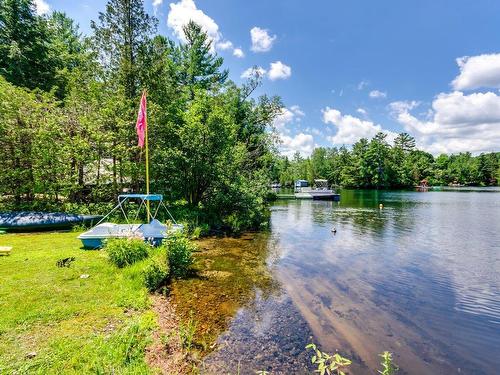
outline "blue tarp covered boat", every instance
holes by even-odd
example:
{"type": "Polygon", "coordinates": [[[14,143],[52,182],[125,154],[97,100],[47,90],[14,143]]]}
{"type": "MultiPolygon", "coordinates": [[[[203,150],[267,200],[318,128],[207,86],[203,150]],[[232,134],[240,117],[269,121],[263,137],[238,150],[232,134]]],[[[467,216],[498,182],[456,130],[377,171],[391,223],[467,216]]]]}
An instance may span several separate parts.
{"type": "Polygon", "coordinates": [[[93,215],[82,215],[66,213],[30,212],[26,211],[14,212],[0,213],[0,230],[5,231],[28,231],[45,230],[68,229],[76,225],[92,225],[100,220],[103,216],[93,215]]]}
{"type": "Polygon", "coordinates": [[[102,247],[106,239],[113,238],[140,238],[156,246],[160,245],[164,239],[176,232],[183,231],[183,225],[177,223],[163,203],[163,196],[159,194],[125,194],[118,197],[118,204],[90,230],[78,236],[85,248],[92,249],[96,249],[102,247]],[[136,216],[132,221],[136,221],[142,208],[147,209],[147,215],[150,219],[150,223],[142,224],[130,223],[127,215],[124,209],[124,204],[129,200],[139,200],[140,204],[136,216]],[[108,222],[104,222],[110,215],[119,209],[126,220],[126,224],[117,224],[108,222]],[[171,223],[163,224],[155,218],[160,208],[164,208],[171,219],[171,223]],[[156,210],[150,210],[150,202],[155,202],[156,206],[156,210]]]}

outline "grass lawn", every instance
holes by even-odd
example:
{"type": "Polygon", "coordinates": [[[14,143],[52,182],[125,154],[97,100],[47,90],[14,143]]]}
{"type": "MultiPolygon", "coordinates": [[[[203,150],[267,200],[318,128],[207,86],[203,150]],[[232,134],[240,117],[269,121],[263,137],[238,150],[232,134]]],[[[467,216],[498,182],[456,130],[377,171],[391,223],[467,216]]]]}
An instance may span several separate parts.
{"type": "Polygon", "coordinates": [[[109,262],[104,252],[83,250],[75,232],[50,233],[0,235],[0,246],[13,246],[11,256],[0,256],[0,374],[23,373],[36,374],[87,373],[142,374],[151,372],[144,359],[144,351],[151,338],[151,333],[155,326],[156,316],[150,308],[148,294],[142,283],[140,272],[141,263],[120,270],[109,262]],[[57,260],[74,256],[74,261],[69,268],[56,267],[57,260]],[[84,274],[88,274],[89,278],[79,278],[84,274]]]}

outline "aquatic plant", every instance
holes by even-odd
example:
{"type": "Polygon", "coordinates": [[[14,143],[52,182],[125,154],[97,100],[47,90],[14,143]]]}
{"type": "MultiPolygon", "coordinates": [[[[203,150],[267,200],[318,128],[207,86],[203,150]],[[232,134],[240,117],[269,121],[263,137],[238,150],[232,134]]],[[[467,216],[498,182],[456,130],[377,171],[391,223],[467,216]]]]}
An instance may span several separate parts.
{"type": "Polygon", "coordinates": [[[144,259],[148,257],[148,252],[151,246],[147,244],[141,239],[131,238],[121,238],[119,239],[111,239],[107,240],[104,249],[107,251],[110,261],[115,264],[119,269],[144,259]]]}
{"type": "Polygon", "coordinates": [[[180,278],[185,277],[188,273],[190,267],[193,263],[192,253],[196,250],[196,245],[194,244],[182,234],[175,234],[167,239],[165,242],[167,247],[167,253],[170,272],[173,277],[180,278]]]}
{"type": "Polygon", "coordinates": [[[193,311],[190,312],[190,317],[186,323],[179,323],[179,334],[183,348],[189,352],[191,350],[193,343],[196,330],[196,322],[193,316],[193,311]]]}
{"type": "Polygon", "coordinates": [[[388,352],[389,351],[385,351],[379,356],[383,358],[382,359],[381,366],[382,364],[382,370],[377,371],[383,375],[391,375],[395,374],[398,370],[398,368],[393,362],[392,353],[388,352]]]}
{"type": "Polygon", "coordinates": [[[348,359],[341,356],[340,354],[336,353],[333,355],[320,351],[314,343],[311,343],[306,346],[306,349],[311,349],[315,352],[311,358],[311,363],[317,365],[317,369],[314,371],[321,375],[328,374],[345,375],[343,370],[353,362],[348,359]]]}

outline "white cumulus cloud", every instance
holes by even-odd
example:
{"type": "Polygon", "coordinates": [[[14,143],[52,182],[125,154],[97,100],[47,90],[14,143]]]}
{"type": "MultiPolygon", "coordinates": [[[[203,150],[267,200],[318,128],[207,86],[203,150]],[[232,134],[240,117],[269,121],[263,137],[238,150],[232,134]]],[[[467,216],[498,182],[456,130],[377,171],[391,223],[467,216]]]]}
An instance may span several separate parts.
{"type": "Polygon", "coordinates": [[[300,106],[296,105],[292,105],[290,108],[293,113],[300,118],[305,116],[305,113],[301,110],[300,106]]]}
{"type": "Polygon", "coordinates": [[[42,15],[46,14],[50,12],[50,6],[46,1],[42,0],[35,0],[34,2],[37,15],[42,15]]]}
{"type": "Polygon", "coordinates": [[[153,0],[153,3],[152,4],[155,9],[156,9],[162,5],[163,4],[163,0],[153,0]]]}
{"type": "Polygon", "coordinates": [[[360,119],[350,115],[344,115],[338,110],[327,107],[322,110],[324,123],[334,125],[337,129],[337,133],[333,136],[327,137],[333,144],[342,145],[352,144],[363,138],[371,138],[379,132],[385,132],[388,136],[386,141],[391,142],[398,135],[391,131],[384,130],[381,126],[370,121],[360,119]]]}
{"type": "Polygon", "coordinates": [[[270,64],[270,68],[268,74],[269,79],[271,80],[286,79],[290,77],[292,72],[291,67],[284,64],[280,61],[276,61],[276,62],[270,64]]]}
{"type": "Polygon", "coordinates": [[[281,153],[289,157],[293,156],[297,151],[303,156],[309,156],[312,152],[315,146],[314,139],[311,134],[304,134],[302,132],[294,136],[290,136],[281,134],[280,137],[281,142],[280,149],[281,153]]]}
{"type": "Polygon", "coordinates": [[[289,108],[283,108],[280,114],[274,119],[273,125],[279,133],[286,133],[286,134],[290,133],[290,129],[288,127],[289,124],[294,123],[298,123],[302,120],[300,119],[305,116],[305,114],[298,105],[294,105],[289,108]]]}
{"type": "Polygon", "coordinates": [[[280,61],[275,62],[270,64],[269,71],[260,66],[255,66],[247,69],[242,73],[240,77],[245,79],[250,78],[257,75],[261,77],[265,75],[272,81],[280,79],[288,79],[291,75],[291,67],[284,64],[280,61]]]}
{"type": "Polygon", "coordinates": [[[258,27],[254,27],[250,30],[251,38],[252,45],[251,50],[255,52],[266,52],[271,49],[273,44],[276,39],[276,35],[270,36],[268,30],[258,27]]]}
{"type": "Polygon", "coordinates": [[[453,80],[452,87],[456,90],[470,90],[483,87],[490,88],[500,88],[500,53],[498,54],[485,54],[471,57],[467,56],[459,58],[456,60],[460,70],[460,74],[453,80]]]}
{"type": "Polygon", "coordinates": [[[358,83],[357,88],[358,90],[362,90],[369,85],[369,82],[364,80],[363,80],[358,83]]]}
{"type": "MultiPolygon", "coordinates": [[[[212,53],[215,49],[222,50],[233,50],[233,54],[237,57],[243,57],[244,55],[241,49],[234,49],[233,43],[231,41],[224,39],[217,23],[209,16],[205,14],[202,10],[198,9],[194,0],[181,0],[176,3],[170,3],[170,10],[167,17],[167,26],[173,30],[175,36],[184,43],[187,41],[182,28],[190,21],[193,21],[199,25],[208,36],[212,42],[212,53]]],[[[155,8],[161,5],[164,0],[153,0],[153,4],[155,8]]]]}
{"type": "Polygon", "coordinates": [[[245,54],[241,48],[235,48],[233,51],[233,55],[238,58],[242,58],[245,57],[245,54]]]}
{"type": "Polygon", "coordinates": [[[388,93],[377,90],[372,90],[371,92],[370,90],[369,97],[372,98],[386,98],[388,93]]]}
{"type": "Polygon", "coordinates": [[[421,146],[433,154],[465,152],[469,151],[474,153],[498,151],[500,146],[500,96],[493,92],[465,94],[459,91],[455,91],[451,93],[440,93],[432,103],[432,113],[429,119],[421,120],[410,112],[416,107],[416,102],[399,102],[391,103],[390,107],[398,122],[404,126],[405,130],[413,134],[421,146]]]}
{"type": "Polygon", "coordinates": [[[257,76],[261,77],[265,75],[266,74],[266,70],[263,68],[259,66],[255,66],[247,69],[242,73],[240,77],[244,79],[253,78],[251,77],[257,76]]]}
{"type": "Polygon", "coordinates": [[[233,47],[233,45],[231,41],[226,40],[226,41],[219,42],[216,47],[221,50],[225,50],[232,49],[233,47]]]}
{"type": "Polygon", "coordinates": [[[219,27],[215,21],[201,10],[197,8],[195,2],[192,0],[182,0],[177,3],[170,3],[170,10],[167,19],[167,24],[174,32],[177,38],[184,42],[187,42],[182,28],[191,20],[199,24],[213,42],[215,43],[219,42],[222,38],[219,27]]]}
{"type": "Polygon", "coordinates": [[[294,113],[290,110],[287,108],[283,108],[283,109],[280,114],[276,117],[273,123],[273,125],[279,132],[284,133],[289,133],[289,128],[288,130],[287,125],[293,121],[294,117],[294,113]]]}

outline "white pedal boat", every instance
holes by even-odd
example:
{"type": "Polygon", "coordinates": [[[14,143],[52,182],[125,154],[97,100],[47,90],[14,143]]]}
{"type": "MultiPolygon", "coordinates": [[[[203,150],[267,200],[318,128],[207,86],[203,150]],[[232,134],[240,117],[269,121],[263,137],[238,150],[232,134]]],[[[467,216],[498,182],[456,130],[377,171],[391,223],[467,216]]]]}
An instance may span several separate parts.
{"type": "Polygon", "coordinates": [[[101,248],[106,240],[112,238],[139,238],[150,243],[155,246],[161,245],[162,241],[175,233],[183,231],[183,225],[177,224],[163,202],[163,196],[158,194],[127,194],[118,196],[118,204],[95,226],[88,231],[81,234],[78,237],[82,242],[84,248],[91,249],[101,248]],[[133,199],[137,199],[141,202],[136,216],[133,221],[137,219],[142,207],[147,208],[147,202],[157,202],[154,214],[150,212],[148,215],[151,219],[150,223],[140,224],[130,223],[124,209],[124,202],[133,199]],[[123,224],[117,224],[103,221],[107,218],[117,209],[121,210],[127,223],[123,224]],[[162,206],[171,218],[171,223],[164,224],[156,219],[157,213],[162,206]]]}

